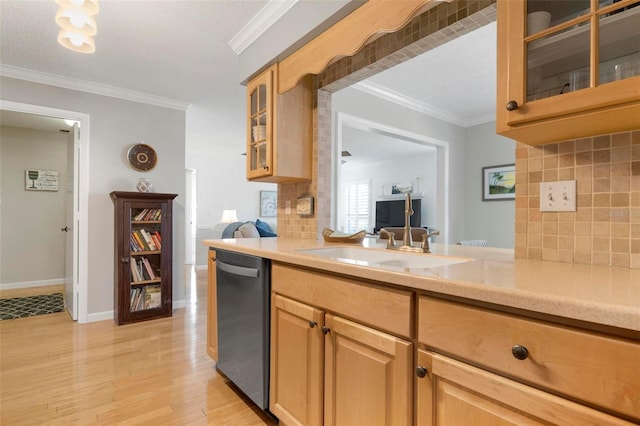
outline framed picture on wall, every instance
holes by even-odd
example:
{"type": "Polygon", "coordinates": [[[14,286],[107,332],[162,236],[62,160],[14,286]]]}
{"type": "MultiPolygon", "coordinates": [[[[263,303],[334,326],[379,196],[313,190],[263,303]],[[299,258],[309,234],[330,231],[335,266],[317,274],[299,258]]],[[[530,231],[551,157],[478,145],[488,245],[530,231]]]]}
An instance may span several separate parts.
{"type": "Polygon", "coordinates": [[[501,165],[482,167],[482,189],[483,193],[482,197],[483,201],[488,201],[507,200],[515,198],[515,164],[507,164],[501,165]]]}
{"type": "Polygon", "coordinates": [[[277,191],[260,191],[260,217],[277,217],[277,191]]]}

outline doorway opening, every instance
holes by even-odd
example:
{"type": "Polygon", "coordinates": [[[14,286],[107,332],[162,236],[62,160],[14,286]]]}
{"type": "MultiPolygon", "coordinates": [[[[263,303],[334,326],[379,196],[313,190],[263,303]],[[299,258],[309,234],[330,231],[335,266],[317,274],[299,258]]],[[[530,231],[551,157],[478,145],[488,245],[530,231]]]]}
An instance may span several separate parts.
{"type": "MultiPolygon", "coordinates": [[[[0,110],[20,113],[33,116],[52,117],[60,119],[68,119],[79,123],[74,132],[75,137],[69,144],[69,165],[64,179],[68,179],[69,184],[65,193],[68,199],[69,213],[69,224],[61,224],[60,229],[67,228],[67,235],[71,235],[65,257],[70,258],[69,266],[65,270],[65,305],[71,317],[81,323],[88,323],[88,205],[89,123],[89,114],[41,106],[1,100],[0,105],[0,110]]],[[[15,176],[16,181],[22,178],[15,176]]]]}

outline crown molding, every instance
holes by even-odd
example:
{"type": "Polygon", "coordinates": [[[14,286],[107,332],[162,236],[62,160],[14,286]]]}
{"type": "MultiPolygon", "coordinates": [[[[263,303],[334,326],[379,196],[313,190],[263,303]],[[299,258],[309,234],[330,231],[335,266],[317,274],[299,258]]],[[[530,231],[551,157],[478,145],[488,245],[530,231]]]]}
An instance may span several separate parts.
{"type": "Polygon", "coordinates": [[[270,0],[229,42],[228,44],[237,55],[241,54],[247,48],[276,22],[300,0],[270,0]]]}
{"type": "Polygon", "coordinates": [[[27,69],[4,64],[0,64],[0,76],[12,78],[69,89],[105,96],[172,109],[186,111],[191,104],[187,102],[126,89],[119,87],[82,80],[73,79],[66,77],[27,69]]]}
{"type": "Polygon", "coordinates": [[[421,113],[434,117],[449,123],[465,128],[488,122],[495,121],[495,114],[488,114],[471,118],[469,119],[446,111],[424,102],[415,99],[376,83],[363,81],[350,86],[358,90],[421,113]]]}

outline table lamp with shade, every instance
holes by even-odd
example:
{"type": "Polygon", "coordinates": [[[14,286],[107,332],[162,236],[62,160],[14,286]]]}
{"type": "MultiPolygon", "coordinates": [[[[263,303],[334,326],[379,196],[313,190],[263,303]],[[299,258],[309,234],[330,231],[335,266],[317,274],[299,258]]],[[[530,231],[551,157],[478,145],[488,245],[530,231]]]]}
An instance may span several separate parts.
{"type": "Polygon", "coordinates": [[[231,223],[237,222],[238,220],[237,215],[237,211],[234,209],[225,209],[218,224],[214,227],[213,234],[213,238],[216,239],[222,238],[222,235],[227,226],[231,223]]]}

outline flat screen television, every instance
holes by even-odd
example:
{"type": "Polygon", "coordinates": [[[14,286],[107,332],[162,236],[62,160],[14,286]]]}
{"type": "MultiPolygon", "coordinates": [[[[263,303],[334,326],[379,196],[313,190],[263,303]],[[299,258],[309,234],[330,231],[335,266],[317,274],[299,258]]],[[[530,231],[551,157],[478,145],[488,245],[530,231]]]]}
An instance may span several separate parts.
{"type": "MultiPolygon", "coordinates": [[[[376,212],[374,233],[378,233],[381,228],[388,227],[403,227],[405,224],[405,199],[399,199],[397,200],[388,200],[376,201],[376,212]]],[[[421,227],[421,199],[412,199],[412,208],[414,213],[410,218],[410,227],[421,227]]]]}

